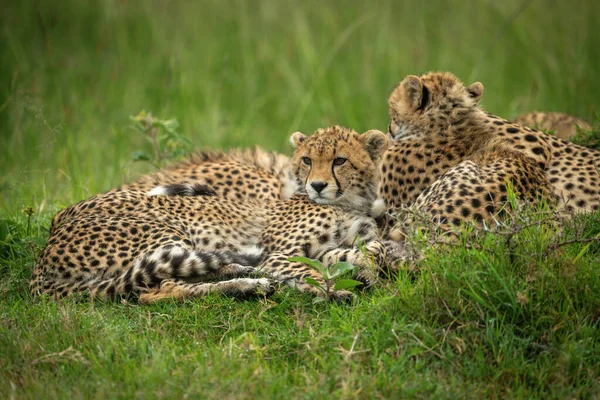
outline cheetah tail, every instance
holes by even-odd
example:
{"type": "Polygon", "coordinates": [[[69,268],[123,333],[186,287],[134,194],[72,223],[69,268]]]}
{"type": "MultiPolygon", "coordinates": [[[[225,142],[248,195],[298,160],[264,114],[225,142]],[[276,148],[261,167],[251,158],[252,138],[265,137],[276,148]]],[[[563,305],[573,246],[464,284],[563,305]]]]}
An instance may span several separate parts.
{"type": "Polygon", "coordinates": [[[239,252],[227,251],[199,251],[177,246],[168,246],[159,249],[138,259],[132,267],[111,278],[100,277],[87,280],[82,280],[74,284],[72,280],[64,283],[58,282],[47,290],[38,291],[33,287],[32,294],[49,294],[60,297],[77,293],[86,294],[94,298],[111,299],[124,295],[137,294],[158,288],[163,280],[171,280],[194,281],[211,279],[226,274],[225,270],[229,271],[226,266],[236,265],[243,270],[248,272],[260,264],[264,257],[260,248],[252,247],[239,252]]]}

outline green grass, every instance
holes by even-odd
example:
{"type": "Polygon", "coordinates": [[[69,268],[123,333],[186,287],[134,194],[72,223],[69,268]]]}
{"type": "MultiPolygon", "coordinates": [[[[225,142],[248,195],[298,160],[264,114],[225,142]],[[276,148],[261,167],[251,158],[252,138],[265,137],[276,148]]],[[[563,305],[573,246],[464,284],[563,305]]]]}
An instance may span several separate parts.
{"type": "Polygon", "coordinates": [[[600,215],[582,217],[561,231],[539,223],[511,238],[487,236],[476,248],[428,249],[419,274],[405,273],[360,296],[353,305],[312,304],[310,299],[284,288],[267,300],[242,302],[215,297],[187,303],[151,305],[32,301],[26,285],[35,258],[46,240],[50,217],[60,208],[150,171],[148,166],[129,162],[134,151],[150,149],[143,136],[130,128],[129,116],[145,109],[162,118],[176,117],[197,147],[259,146],[286,152],[288,134],[339,123],[361,131],[388,126],[386,99],[393,86],[407,74],[420,74],[430,70],[451,70],[468,83],[479,79],[485,86],[483,105],[490,111],[508,118],[532,109],[565,111],[591,120],[600,102],[599,4],[594,1],[503,1],[315,2],[269,1],[135,2],[108,1],[4,2],[0,8],[0,369],[0,394],[25,398],[140,397],[320,397],[369,398],[600,397],[600,250],[596,244],[553,245],[580,235],[589,238],[600,233],[600,215]],[[21,210],[29,205],[35,211],[30,221],[21,210]]]}

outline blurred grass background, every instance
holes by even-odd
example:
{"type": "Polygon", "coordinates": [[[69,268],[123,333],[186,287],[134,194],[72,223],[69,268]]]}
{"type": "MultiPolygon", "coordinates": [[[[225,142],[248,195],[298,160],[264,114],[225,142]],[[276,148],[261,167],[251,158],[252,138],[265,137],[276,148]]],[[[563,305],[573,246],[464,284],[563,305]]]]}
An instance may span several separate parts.
{"type": "Polygon", "coordinates": [[[189,136],[197,147],[260,146],[289,153],[287,135],[296,130],[311,132],[320,127],[337,123],[362,131],[373,128],[385,129],[388,121],[386,99],[394,85],[407,74],[421,74],[431,70],[450,70],[468,83],[479,79],[485,86],[483,104],[489,111],[510,118],[528,110],[560,110],[590,119],[600,98],[599,1],[518,0],[424,1],[214,1],[37,1],[3,2],[0,9],[0,209],[8,213],[29,205],[37,211],[51,211],[134,178],[149,168],[129,163],[133,151],[146,148],[144,137],[130,129],[129,117],[144,109],[163,118],[176,117],[182,124],[180,131],[189,136]]]}

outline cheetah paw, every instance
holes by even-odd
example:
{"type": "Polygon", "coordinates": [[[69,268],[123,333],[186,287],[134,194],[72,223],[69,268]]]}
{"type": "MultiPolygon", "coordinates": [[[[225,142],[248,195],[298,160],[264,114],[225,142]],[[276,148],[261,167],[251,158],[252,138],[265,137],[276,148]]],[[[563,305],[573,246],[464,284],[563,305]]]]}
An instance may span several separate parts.
{"type": "Polygon", "coordinates": [[[235,286],[232,288],[235,293],[231,293],[236,297],[247,297],[259,295],[266,296],[270,295],[274,292],[274,288],[272,283],[269,279],[263,278],[258,279],[246,278],[235,279],[235,286]]]}
{"type": "Polygon", "coordinates": [[[176,294],[174,292],[176,285],[174,281],[166,280],[160,283],[160,287],[145,293],[140,294],[138,301],[141,304],[149,304],[157,302],[162,300],[169,299],[173,298],[176,294]]]}
{"type": "Polygon", "coordinates": [[[228,276],[233,278],[236,277],[243,277],[248,276],[256,272],[256,268],[252,266],[245,266],[237,263],[233,263],[222,267],[220,271],[222,275],[228,276]]]}
{"type": "Polygon", "coordinates": [[[382,242],[378,241],[373,241],[366,246],[366,251],[368,256],[372,257],[377,265],[381,265],[381,264],[385,263],[387,255],[387,248],[382,242]]]}
{"type": "Polygon", "coordinates": [[[351,303],[355,296],[355,294],[349,291],[343,290],[335,290],[337,291],[333,291],[330,295],[330,300],[334,301],[334,302],[342,304],[342,303],[346,304],[351,303]]]}
{"type": "Polygon", "coordinates": [[[358,287],[361,289],[365,289],[373,286],[377,282],[378,278],[377,273],[369,266],[364,267],[360,267],[352,278],[364,284],[358,287]]]}
{"type": "Polygon", "coordinates": [[[392,266],[400,262],[408,260],[410,257],[410,255],[406,248],[403,244],[392,240],[388,240],[384,242],[387,252],[388,263],[392,266]]]}

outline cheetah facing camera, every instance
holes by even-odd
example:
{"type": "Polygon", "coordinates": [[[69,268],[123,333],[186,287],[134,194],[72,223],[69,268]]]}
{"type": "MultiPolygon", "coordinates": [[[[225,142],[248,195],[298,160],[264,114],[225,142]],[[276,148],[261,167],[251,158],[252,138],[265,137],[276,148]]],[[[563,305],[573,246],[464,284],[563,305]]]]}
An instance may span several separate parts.
{"type": "Polygon", "coordinates": [[[478,223],[494,221],[496,215],[507,203],[507,181],[511,182],[519,198],[530,201],[544,199],[558,202],[557,207],[573,211],[597,211],[600,204],[600,152],[570,143],[533,129],[515,124],[485,112],[478,105],[483,93],[483,85],[478,82],[465,86],[451,73],[430,73],[419,77],[410,74],[394,89],[389,99],[390,117],[389,133],[394,143],[384,156],[381,166],[382,179],[379,188],[379,194],[391,208],[399,206],[412,205],[431,214],[446,227],[449,223],[457,225],[466,220],[478,223]]]}
{"type": "MultiPolygon", "coordinates": [[[[356,278],[369,287],[377,278],[377,268],[386,264],[389,255],[385,244],[380,241],[375,221],[346,202],[340,201],[341,206],[316,204],[304,195],[295,195],[290,200],[266,202],[251,199],[239,200],[214,195],[207,187],[179,187],[174,193],[166,187],[154,189],[150,197],[146,191],[118,190],[93,197],[74,206],[75,210],[56,227],[34,268],[30,288],[33,295],[46,294],[56,297],[85,293],[93,297],[108,298],[131,294],[139,295],[140,302],[151,302],[166,298],[180,299],[201,296],[213,292],[239,297],[272,292],[269,279],[247,276],[256,272],[316,295],[321,295],[320,291],[304,281],[307,276],[322,282],[322,277],[306,265],[288,260],[292,255],[320,259],[326,266],[344,260],[359,266],[356,278]],[[359,239],[365,245],[362,250],[358,245],[359,239]]],[[[385,149],[387,142],[383,133],[371,133],[363,138],[348,129],[334,127],[305,138],[302,142],[311,143],[311,151],[300,145],[295,152],[318,163],[329,163],[330,168],[327,175],[319,178],[320,173],[305,166],[301,169],[317,179],[327,180],[332,169],[344,196],[362,192],[366,184],[364,179],[377,179],[375,164],[358,159],[365,154],[375,161],[385,149]],[[348,160],[342,166],[337,159],[343,155],[348,160]],[[342,154],[342,147],[350,152],[342,154]],[[349,143],[354,147],[343,147],[349,143]]],[[[336,301],[352,298],[350,291],[336,291],[333,297],[336,301]]]]}
{"type": "Polygon", "coordinates": [[[367,211],[372,207],[377,194],[378,173],[377,168],[384,150],[389,147],[390,141],[384,134],[376,130],[371,130],[359,135],[352,131],[339,126],[335,126],[330,128],[317,130],[310,138],[299,132],[294,133],[291,137],[292,144],[295,148],[293,160],[294,168],[294,173],[297,178],[298,192],[307,194],[313,202],[326,205],[332,204],[367,211]]]}

